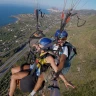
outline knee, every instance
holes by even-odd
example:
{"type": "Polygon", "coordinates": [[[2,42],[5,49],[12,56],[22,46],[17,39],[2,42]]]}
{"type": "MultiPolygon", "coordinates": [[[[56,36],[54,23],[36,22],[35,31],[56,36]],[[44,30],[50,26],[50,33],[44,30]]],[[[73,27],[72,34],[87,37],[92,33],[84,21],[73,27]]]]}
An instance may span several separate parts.
{"type": "Polygon", "coordinates": [[[12,75],[11,78],[11,80],[16,80],[16,79],[15,75],[12,75]]]}
{"type": "Polygon", "coordinates": [[[14,72],[14,68],[12,68],[11,71],[12,75],[14,72]]]}
{"type": "Polygon", "coordinates": [[[20,70],[20,68],[19,67],[15,67],[11,69],[11,73],[13,74],[19,72],[20,70]]]}

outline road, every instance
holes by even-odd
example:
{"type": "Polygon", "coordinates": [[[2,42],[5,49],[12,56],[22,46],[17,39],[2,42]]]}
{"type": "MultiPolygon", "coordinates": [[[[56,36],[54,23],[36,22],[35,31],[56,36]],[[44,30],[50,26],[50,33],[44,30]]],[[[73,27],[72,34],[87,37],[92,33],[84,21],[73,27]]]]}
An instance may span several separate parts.
{"type": "MultiPolygon", "coordinates": [[[[30,44],[26,44],[26,46],[20,51],[14,55],[3,64],[0,68],[0,78],[5,74],[6,74],[11,67],[15,64],[16,64],[17,61],[23,56],[24,56],[24,54],[30,50],[29,45],[30,44]],[[7,68],[7,69],[6,70],[6,68],[7,68]]],[[[35,39],[31,41],[31,46],[34,42],[35,44],[38,40],[35,39]]]]}

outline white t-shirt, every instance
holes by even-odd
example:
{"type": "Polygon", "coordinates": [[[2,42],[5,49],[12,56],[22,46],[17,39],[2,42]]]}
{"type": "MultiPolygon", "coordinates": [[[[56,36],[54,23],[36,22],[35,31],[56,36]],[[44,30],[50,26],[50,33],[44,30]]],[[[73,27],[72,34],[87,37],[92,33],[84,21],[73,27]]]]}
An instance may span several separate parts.
{"type": "MultiPolygon", "coordinates": [[[[67,58],[68,56],[68,48],[69,47],[65,46],[63,47],[62,48],[62,52],[59,52],[60,56],[62,54],[66,55],[67,58]]],[[[53,49],[54,51],[58,50],[59,47],[55,44],[53,45],[53,49]]]]}
{"type": "Polygon", "coordinates": [[[69,47],[65,46],[63,48],[62,46],[62,51],[64,51],[59,54],[62,54],[66,55],[67,58],[68,56],[68,48],[69,47]]]}
{"type": "Polygon", "coordinates": [[[53,50],[55,51],[58,50],[59,46],[58,47],[55,43],[53,46],[53,50]]]}
{"type": "MultiPolygon", "coordinates": [[[[67,59],[62,70],[62,74],[66,74],[69,70],[70,68],[70,64],[72,63],[68,62],[67,63],[67,59]]],[[[67,58],[68,56],[68,47],[67,46],[63,46],[61,52],[59,50],[59,55],[63,55],[62,54],[66,55],[67,58]]],[[[55,63],[56,65],[60,63],[59,59],[58,57],[55,61],[55,63]]],[[[55,46],[54,44],[54,46],[55,48],[52,49],[54,50],[55,49],[57,48],[58,51],[57,45],[56,47],[55,46]]],[[[55,51],[56,51],[57,50],[55,50],[55,51]]]]}

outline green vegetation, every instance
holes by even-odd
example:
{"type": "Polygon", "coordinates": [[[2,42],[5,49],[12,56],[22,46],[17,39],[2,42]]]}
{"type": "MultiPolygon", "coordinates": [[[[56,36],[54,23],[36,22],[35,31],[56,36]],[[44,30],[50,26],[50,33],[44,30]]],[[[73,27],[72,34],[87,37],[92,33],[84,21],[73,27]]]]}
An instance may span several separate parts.
{"type": "MultiPolygon", "coordinates": [[[[73,84],[77,86],[77,89],[75,90],[69,89],[68,91],[65,87],[64,89],[64,84],[61,84],[64,82],[60,82],[60,85],[62,96],[95,96],[96,94],[96,86],[95,88],[96,82],[96,69],[95,71],[96,67],[95,65],[96,61],[96,39],[95,41],[96,37],[96,16],[86,16],[86,21],[87,21],[85,25],[81,27],[76,27],[76,24],[70,27],[70,23],[67,25],[66,30],[68,30],[69,36],[68,41],[72,43],[77,49],[77,53],[78,53],[75,59],[73,60],[71,68],[68,74],[66,74],[66,76],[70,82],[71,80],[73,84]]],[[[50,29],[48,33],[47,31],[47,34],[49,37],[53,35],[54,34],[50,32],[54,32],[60,27],[55,26],[56,27],[53,27],[51,31],[50,29]]],[[[73,21],[76,22],[76,21],[77,20],[73,21]]]]}

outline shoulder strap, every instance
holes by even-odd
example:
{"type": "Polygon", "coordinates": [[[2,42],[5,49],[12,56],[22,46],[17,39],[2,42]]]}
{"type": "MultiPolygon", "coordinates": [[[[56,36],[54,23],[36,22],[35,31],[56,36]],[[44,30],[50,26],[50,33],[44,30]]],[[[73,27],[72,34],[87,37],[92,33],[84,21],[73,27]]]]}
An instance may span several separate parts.
{"type": "Polygon", "coordinates": [[[68,50],[68,57],[66,58],[69,58],[70,53],[72,49],[72,45],[68,42],[65,42],[63,46],[67,46],[68,50]]]}
{"type": "MultiPolygon", "coordinates": [[[[55,58],[55,56],[49,53],[48,53],[44,54],[44,55],[40,57],[42,59],[47,57],[48,56],[53,56],[51,57],[55,58]]],[[[32,75],[35,71],[36,69],[36,64],[35,64],[30,74],[32,75]]],[[[42,65],[39,61],[38,63],[42,66],[42,65]]],[[[47,65],[47,67],[48,67],[48,66],[47,65]]]]}
{"type": "Polygon", "coordinates": [[[36,67],[36,63],[33,68],[34,69],[32,69],[30,74],[33,75],[34,71],[35,73],[36,67]]]}
{"type": "Polygon", "coordinates": [[[66,46],[70,47],[74,52],[76,54],[77,54],[76,47],[73,46],[70,42],[66,42],[65,45],[66,46]]]}
{"type": "Polygon", "coordinates": [[[77,54],[76,49],[70,42],[65,42],[64,46],[67,46],[68,50],[68,59],[70,60],[77,54]],[[74,54],[72,55],[70,59],[69,58],[69,57],[71,53],[73,49],[74,54]]]}
{"type": "Polygon", "coordinates": [[[43,59],[49,56],[52,56],[54,58],[56,57],[50,53],[47,52],[47,53],[41,56],[40,55],[40,59],[43,59]]]}

